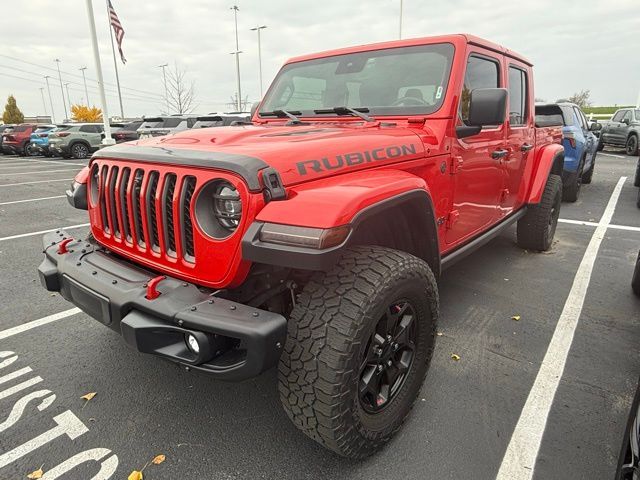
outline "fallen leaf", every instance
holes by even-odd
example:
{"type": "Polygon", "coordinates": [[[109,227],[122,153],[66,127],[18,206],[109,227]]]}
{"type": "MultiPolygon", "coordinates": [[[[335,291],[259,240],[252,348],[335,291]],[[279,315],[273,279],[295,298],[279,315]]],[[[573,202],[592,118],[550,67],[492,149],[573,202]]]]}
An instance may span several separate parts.
{"type": "Polygon", "coordinates": [[[81,398],[87,400],[85,401],[89,401],[96,396],[97,392],[91,392],[82,396],[81,398]]]}
{"type": "Polygon", "coordinates": [[[167,457],[163,454],[161,454],[154,457],[154,459],[152,461],[153,464],[158,465],[164,462],[166,458],[167,457]]]}
{"type": "Polygon", "coordinates": [[[135,470],[131,472],[132,473],[128,476],[128,480],[143,480],[143,475],[141,471],[137,471],[135,470]]]}
{"type": "Polygon", "coordinates": [[[443,336],[443,333],[441,332],[437,332],[437,336],[443,336]]]}
{"type": "Polygon", "coordinates": [[[460,356],[454,353],[453,354],[452,352],[451,357],[454,361],[458,361],[462,358],[460,356]]]}
{"type": "Polygon", "coordinates": [[[27,475],[27,478],[31,480],[38,479],[42,478],[42,477],[44,474],[42,467],[38,469],[27,475]]]}
{"type": "Polygon", "coordinates": [[[515,321],[519,321],[521,318],[521,316],[519,315],[515,315],[510,318],[515,321]]]}

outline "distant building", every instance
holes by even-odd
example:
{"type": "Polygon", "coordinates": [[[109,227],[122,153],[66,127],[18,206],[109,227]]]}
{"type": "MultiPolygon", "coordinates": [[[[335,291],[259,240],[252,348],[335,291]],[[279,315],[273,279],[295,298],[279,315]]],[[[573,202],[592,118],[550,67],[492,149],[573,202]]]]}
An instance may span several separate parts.
{"type": "Polygon", "coordinates": [[[52,120],[50,116],[37,116],[29,117],[25,116],[24,119],[24,123],[48,124],[52,124],[52,120]]]}

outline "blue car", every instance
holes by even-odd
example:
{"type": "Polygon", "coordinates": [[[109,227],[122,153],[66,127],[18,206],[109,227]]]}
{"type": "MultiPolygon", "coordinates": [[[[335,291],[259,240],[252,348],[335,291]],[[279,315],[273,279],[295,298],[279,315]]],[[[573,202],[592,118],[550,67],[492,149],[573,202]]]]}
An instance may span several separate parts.
{"type": "Polygon", "coordinates": [[[581,185],[591,183],[594,170],[598,145],[598,139],[593,132],[603,128],[599,123],[593,123],[590,127],[584,114],[578,106],[572,103],[559,103],[563,118],[563,146],[565,151],[564,166],[562,177],[563,183],[563,201],[576,202],[580,192],[581,185]]]}
{"type": "Polygon", "coordinates": [[[30,137],[30,142],[28,148],[28,155],[34,155],[41,154],[48,157],[51,156],[49,149],[49,142],[48,135],[57,127],[54,125],[39,125],[32,133],[30,137]]]}

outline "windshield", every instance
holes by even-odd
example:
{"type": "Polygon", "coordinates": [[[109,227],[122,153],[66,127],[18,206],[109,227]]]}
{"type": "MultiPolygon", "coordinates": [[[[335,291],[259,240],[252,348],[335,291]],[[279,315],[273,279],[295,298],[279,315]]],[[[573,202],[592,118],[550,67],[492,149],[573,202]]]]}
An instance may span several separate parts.
{"type": "Polygon", "coordinates": [[[184,121],[184,119],[180,118],[166,118],[162,123],[162,124],[157,126],[157,128],[174,128],[180,125],[180,123],[184,121]]]}
{"type": "Polygon", "coordinates": [[[439,109],[445,96],[454,49],[453,44],[443,43],[354,53],[293,63],[283,67],[266,96],[260,108],[260,115],[277,110],[286,110],[304,116],[318,115],[314,110],[327,110],[335,107],[366,108],[371,115],[400,115],[433,113],[439,109]]]}

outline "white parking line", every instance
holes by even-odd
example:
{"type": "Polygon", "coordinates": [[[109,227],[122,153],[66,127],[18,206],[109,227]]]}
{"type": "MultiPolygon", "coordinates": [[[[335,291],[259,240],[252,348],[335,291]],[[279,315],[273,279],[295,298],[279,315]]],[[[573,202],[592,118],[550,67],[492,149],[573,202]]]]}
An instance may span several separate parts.
{"type": "Polygon", "coordinates": [[[50,173],[63,172],[76,172],[79,170],[75,168],[71,169],[50,170],[38,171],[33,171],[19,172],[7,173],[7,174],[0,172],[0,177],[3,177],[15,175],[36,174],[50,173]]]}
{"type": "Polygon", "coordinates": [[[616,185],[601,219],[591,238],[575,276],[574,281],[539,370],[511,438],[495,480],[530,480],[533,476],[535,464],[551,407],[562,375],[580,316],[589,284],[594,264],[602,241],[608,228],[624,183],[627,177],[621,177],[616,185]]]}
{"type": "Polygon", "coordinates": [[[618,158],[627,158],[626,156],[614,154],[606,153],[600,153],[600,155],[608,156],[618,158]]]}
{"type": "MultiPolygon", "coordinates": [[[[568,219],[559,219],[558,221],[561,223],[589,226],[595,227],[599,226],[599,223],[588,221],[584,221],[568,219]]],[[[608,227],[610,229],[615,229],[629,231],[640,231],[640,227],[614,224],[609,224],[608,227]]]]}
{"type": "Polygon", "coordinates": [[[24,203],[39,201],[52,199],[63,198],[67,195],[60,195],[56,196],[44,197],[31,199],[12,201],[6,202],[2,202],[1,201],[0,206],[24,203]]]}
{"type": "Polygon", "coordinates": [[[58,179],[48,180],[34,181],[17,183],[9,184],[0,184],[0,187],[8,187],[26,185],[32,184],[47,183],[52,182],[69,181],[74,179],[72,178],[68,178],[64,179],[58,179]]]}
{"type": "Polygon", "coordinates": [[[50,160],[38,159],[34,159],[28,158],[30,159],[24,159],[29,162],[43,163],[47,164],[48,163],[56,163],[66,165],[76,165],[85,166],[88,164],[82,163],[74,163],[70,162],[67,160],[50,160]]]}
{"type": "Polygon", "coordinates": [[[1,340],[37,327],[63,319],[81,312],[80,308],[73,308],[68,310],[47,316],[40,319],[29,322],[1,331],[0,332],[0,340],[1,340]]]}
{"type": "Polygon", "coordinates": [[[47,230],[40,231],[10,236],[4,237],[0,237],[0,241],[4,241],[21,238],[38,235],[47,233],[62,229],[65,230],[80,228],[85,227],[91,225],[88,223],[80,224],[62,227],[58,228],[54,228],[47,230]]]}

